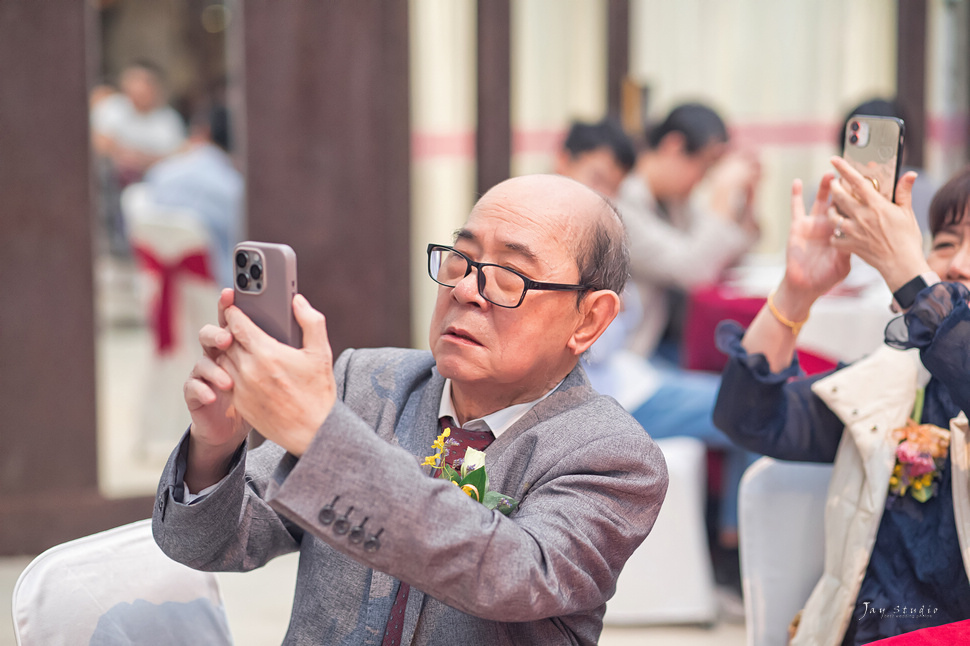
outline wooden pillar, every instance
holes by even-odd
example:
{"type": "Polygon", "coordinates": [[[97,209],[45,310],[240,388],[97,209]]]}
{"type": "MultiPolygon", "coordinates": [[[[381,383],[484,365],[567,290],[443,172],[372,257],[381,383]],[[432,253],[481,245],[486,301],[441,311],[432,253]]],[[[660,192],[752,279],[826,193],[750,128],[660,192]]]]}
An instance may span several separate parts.
{"type": "Polygon", "coordinates": [[[623,84],[629,72],[629,17],[630,11],[629,0],[608,0],[607,45],[608,52],[607,71],[607,98],[608,112],[613,115],[620,115],[622,111],[622,100],[623,84]]]}
{"type": "Polygon", "coordinates": [[[511,171],[511,66],[510,35],[511,21],[509,0],[479,0],[477,7],[477,75],[478,81],[476,149],[477,161],[477,189],[479,196],[499,182],[509,178],[511,171]]]}
{"type": "Polygon", "coordinates": [[[926,58],[927,6],[926,0],[898,0],[897,7],[897,96],[907,116],[905,142],[907,164],[919,168],[924,166],[924,145],[926,122],[926,99],[925,94],[926,58]]]}
{"type": "Polygon", "coordinates": [[[99,495],[97,485],[94,299],[92,261],[92,190],[87,101],[88,55],[97,49],[85,42],[95,32],[90,3],[73,0],[11,0],[0,3],[0,181],[2,200],[0,235],[0,420],[0,554],[35,553],[62,541],[151,515],[151,497],[108,502],[99,495]]]}
{"type": "Polygon", "coordinates": [[[349,347],[410,344],[409,243],[409,173],[408,28],[407,3],[372,0],[319,1],[315,0],[243,0],[241,34],[230,34],[231,47],[242,50],[242,56],[230,56],[231,65],[243,60],[241,73],[230,69],[230,84],[242,82],[242,87],[230,87],[230,96],[241,102],[244,132],[241,151],[246,171],[249,238],[290,244],[298,255],[299,289],[326,317],[334,352],[349,347]]]}

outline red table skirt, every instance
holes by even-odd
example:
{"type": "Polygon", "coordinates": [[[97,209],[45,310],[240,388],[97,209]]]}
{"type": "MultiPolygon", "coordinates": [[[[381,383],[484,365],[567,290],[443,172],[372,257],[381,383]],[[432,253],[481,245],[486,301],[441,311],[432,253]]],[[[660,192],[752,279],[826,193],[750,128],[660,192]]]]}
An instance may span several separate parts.
{"type": "Polygon", "coordinates": [[[950,646],[970,643],[970,619],[940,626],[922,629],[894,637],[871,642],[870,646],[950,646]]]}
{"type": "MultiPolygon", "coordinates": [[[[761,297],[740,296],[721,286],[714,285],[695,290],[689,295],[686,317],[683,346],[681,350],[683,367],[687,369],[721,373],[728,357],[715,347],[714,334],[717,324],[724,320],[734,320],[746,328],[767,300],[761,297]]],[[[808,374],[815,374],[835,368],[836,363],[830,358],[799,349],[797,353],[801,367],[808,374]]]]}

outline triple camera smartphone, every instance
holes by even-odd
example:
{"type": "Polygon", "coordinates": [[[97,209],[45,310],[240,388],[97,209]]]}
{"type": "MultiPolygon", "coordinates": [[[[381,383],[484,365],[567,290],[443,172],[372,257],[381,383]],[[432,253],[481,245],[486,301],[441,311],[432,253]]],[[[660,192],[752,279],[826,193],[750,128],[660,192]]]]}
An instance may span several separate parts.
{"type": "Polygon", "coordinates": [[[893,117],[872,116],[859,114],[851,116],[847,123],[844,136],[843,158],[861,174],[872,183],[873,187],[890,201],[894,200],[895,189],[901,164],[905,126],[903,120],[893,117]]]}
{"type": "Polygon", "coordinates": [[[238,243],[234,249],[234,303],[257,325],[271,336],[284,343],[297,348],[302,347],[302,330],[294,317],[292,301],[297,292],[297,276],[296,255],[290,245],[251,241],[238,243]]]}

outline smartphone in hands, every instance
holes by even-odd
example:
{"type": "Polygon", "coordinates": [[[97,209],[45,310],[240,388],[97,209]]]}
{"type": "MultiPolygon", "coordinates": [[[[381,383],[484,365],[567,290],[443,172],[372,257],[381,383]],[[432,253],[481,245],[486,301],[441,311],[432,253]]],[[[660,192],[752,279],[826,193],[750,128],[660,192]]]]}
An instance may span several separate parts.
{"type": "Polygon", "coordinates": [[[900,118],[857,114],[848,119],[844,135],[843,158],[873,184],[874,188],[892,202],[901,165],[905,126],[900,118]]]}
{"type": "Polygon", "coordinates": [[[255,323],[269,335],[284,343],[297,348],[302,347],[302,330],[294,318],[292,301],[297,292],[297,272],[296,255],[290,245],[251,241],[238,243],[234,249],[234,303],[255,323]]]}

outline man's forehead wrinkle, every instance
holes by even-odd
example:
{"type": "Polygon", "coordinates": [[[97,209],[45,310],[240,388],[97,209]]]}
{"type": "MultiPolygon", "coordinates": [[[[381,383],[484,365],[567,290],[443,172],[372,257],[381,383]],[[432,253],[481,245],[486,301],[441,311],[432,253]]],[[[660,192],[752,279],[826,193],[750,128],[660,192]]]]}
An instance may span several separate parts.
{"type": "MultiPolygon", "coordinates": [[[[503,246],[508,250],[527,257],[534,260],[538,259],[537,255],[532,249],[522,242],[514,241],[506,241],[503,246]]],[[[465,228],[455,231],[455,240],[463,240],[471,242],[478,242],[478,237],[475,233],[465,228]]]]}
{"type": "Polygon", "coordinates": [[[538,261],[538,257],[536,253],[526,245],[523,243],[510,241],[505,243],[506,249],[513,252],[526,257],[533,261],[538,261]]]}

